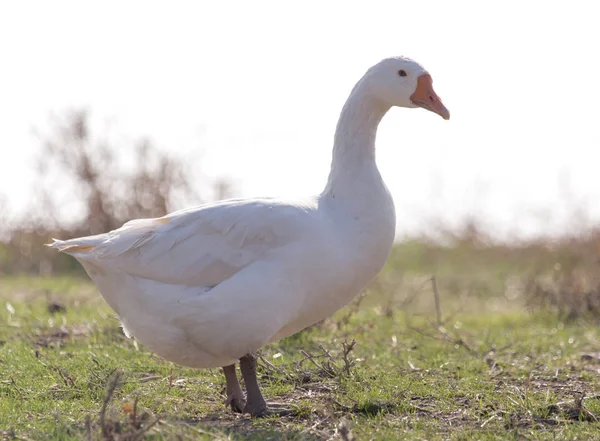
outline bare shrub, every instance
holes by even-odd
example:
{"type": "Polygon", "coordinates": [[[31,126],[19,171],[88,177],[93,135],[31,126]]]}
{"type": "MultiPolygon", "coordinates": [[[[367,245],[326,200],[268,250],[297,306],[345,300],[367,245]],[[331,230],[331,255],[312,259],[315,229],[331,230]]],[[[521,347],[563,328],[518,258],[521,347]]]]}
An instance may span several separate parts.
{"type": "Polygon", "coordinates": [[[571,237],[555,241],[549,247],[548,252],[552,258],[547,266],[530,275],[526,285],[526,303],[532,309],[548,309],[556,312],[561,318],[569,320],[584,316],[595,318],[600,317],[600,276],[598,272],[600,260],[600,229],[596,229],[579,237],[571,237]]]}
{"type": "MultiPolygon", "coordinates": [[[[157,217],[191,204],[198,204],[206,200],[192,183],[202,182],[202,176],[192,171],[189,163],[159,149],[146,138],[128,145],[122,145],[105,137],[96,137],[91,131],[88,111],[78,110],[54,121],[50,134],[40,135],[40,148],[37,158],[38,176],[33,200],[26,216],[15,225],[2,224],[5,244],[0,246],[0,270],[4,273],[35,272],[45,274],[72,270],[79,267],[72,260],[46,249],[43,245],[53,237],[68,238],[102,233],[119,227],[126,221],[137,218],[157,217]]],[[[222,198],[229,196],[230,187],[224,182],[218,182],[214,191],[222,198]]]]}

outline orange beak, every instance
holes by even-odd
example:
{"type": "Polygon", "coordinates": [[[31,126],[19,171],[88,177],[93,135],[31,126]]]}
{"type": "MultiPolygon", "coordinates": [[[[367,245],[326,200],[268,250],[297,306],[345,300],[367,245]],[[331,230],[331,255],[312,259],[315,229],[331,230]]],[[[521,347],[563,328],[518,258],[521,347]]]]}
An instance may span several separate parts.
{"type": "Polygon", "coordinates": [[[426,73],[419,76],[416,89],[410,98],[413,104],[431,111],[439,115],[446,120],[449,120],[450,116],[449,112],[435,92],[432,86],[432,77],[426,73]]]}

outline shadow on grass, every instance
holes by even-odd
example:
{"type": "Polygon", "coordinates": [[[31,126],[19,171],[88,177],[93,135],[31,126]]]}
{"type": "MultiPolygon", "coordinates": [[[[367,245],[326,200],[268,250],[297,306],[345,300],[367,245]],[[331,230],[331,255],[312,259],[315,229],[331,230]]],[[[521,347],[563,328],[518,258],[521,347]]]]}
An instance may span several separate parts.
{"type": "Polygon", "coordinates": [[[303,418],[293,417],[275,417],[258,420],[254,420],[247,417],[216,413],[200,418],[177,420],[180,429],[220,439],[219,434],[223,439],[265,440],[295,440],[318,441],[330,439],[332,435],[329,418],[325,417],[311,419],[313,430],[298,427],[306,423],[303,418]]]}

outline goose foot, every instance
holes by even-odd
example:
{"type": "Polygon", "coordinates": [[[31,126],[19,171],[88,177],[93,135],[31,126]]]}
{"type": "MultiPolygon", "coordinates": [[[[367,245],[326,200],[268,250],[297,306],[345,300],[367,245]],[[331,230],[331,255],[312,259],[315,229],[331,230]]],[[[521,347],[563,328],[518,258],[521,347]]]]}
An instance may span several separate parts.
{"type": "Polygon", "coordinates": [[[233,412],[239,413],[243,413],[246,406],[246,400],[243,392],[241,388],[236,373],[235,366],[234,364],[223,367],[223,371],[226,379],[226,389],[227,397],[225,404],[229,406],[233,412]]]}
{"type": "Polygon", "coordinates": [[[253,403],[248,401],[244,409],[244,413],[248,413],[253,418],[261,418],[266,417],[271,415],[270,411],[267,407],[266,403],[263,401],[262,403],[258,402],[253,403]]]}
{"type": "Polygon", "coordinates": [[[228,395],[226,400],[225,403],[226,405],[230,406],[231,410],[236,413],[244,413],[246,406],[246,401],[244,397],[240,397],[233,395],[228,395]]]}
{"type": "Polygon", "coordinates": [[[249,354],[240,358],[240,369],[247,389],[246,405],[244,409],[244,413],[249,413],[251,417],[258,418],[268,416],[269,412],[268,411],[267,405],[262,395],[257,381],[256,372],[257,361],[254,355],[249,354]]]}

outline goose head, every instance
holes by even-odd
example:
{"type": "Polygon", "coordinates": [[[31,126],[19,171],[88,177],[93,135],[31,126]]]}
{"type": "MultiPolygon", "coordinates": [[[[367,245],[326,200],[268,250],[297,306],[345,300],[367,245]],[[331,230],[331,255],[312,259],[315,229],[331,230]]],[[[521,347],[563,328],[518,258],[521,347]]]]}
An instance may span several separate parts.
{"type": "Polygon", "coordinates": [[[405,57],[394,57],[385,59],[372,67],[365,75],[363,79],[377,99],[389,106],[412,108],[420,107],[433,112],[448,120],[450,116],[449,112],[433,89],[431,76],[420,64],[413,60],[405,57]]]}

